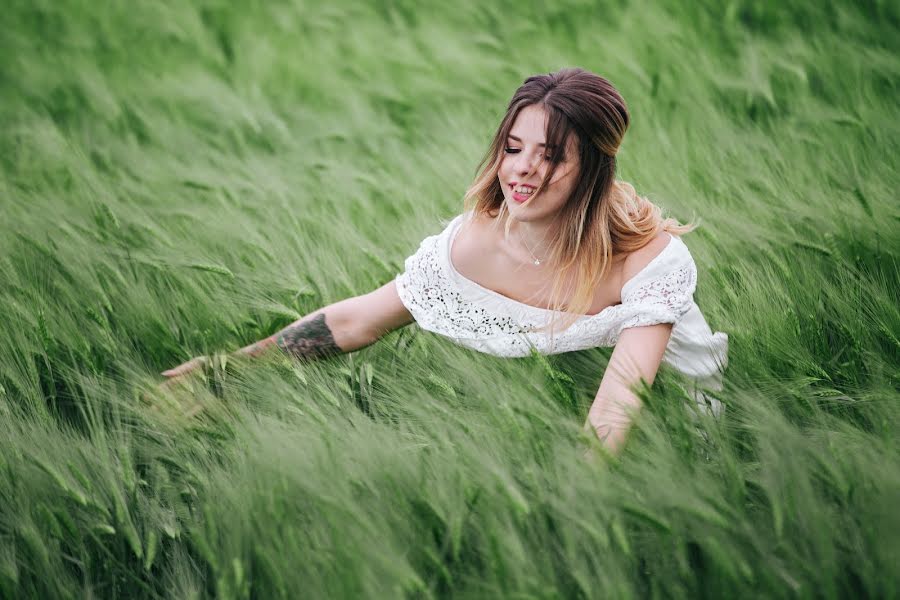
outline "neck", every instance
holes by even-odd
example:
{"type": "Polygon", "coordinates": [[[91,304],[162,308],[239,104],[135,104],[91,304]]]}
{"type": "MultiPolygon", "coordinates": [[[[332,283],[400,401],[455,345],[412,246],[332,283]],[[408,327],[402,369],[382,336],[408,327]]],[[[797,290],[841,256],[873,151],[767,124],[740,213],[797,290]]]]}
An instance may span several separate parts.
{"type": "Polygon", "coordinates": [[[522,222],[514,219],[510,219],[509,237],[508,241],[515,246],[519,247],[527,254],[543,262],[549,258],[549,244],[555,235],[558,227],[555,221],[536,221],[522,222]]]}

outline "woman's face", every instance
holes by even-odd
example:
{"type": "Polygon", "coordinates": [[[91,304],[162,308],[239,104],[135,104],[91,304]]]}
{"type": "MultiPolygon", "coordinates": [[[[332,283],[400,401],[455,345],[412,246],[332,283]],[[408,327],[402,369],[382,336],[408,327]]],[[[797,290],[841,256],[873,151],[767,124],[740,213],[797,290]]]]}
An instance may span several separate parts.
{"type": "Polygon", "coordinates": [[[530,105],[520,111],[509,132],[498,173],[499,182],[511,217],[519,221],[550,223],[567,201],[575,185],[578,171],[578,160],[574,136],[570,135],[563,158],[546,187],[536,196],[532,191],[539,186],[552,164],[549,159],[550,152],[545,146],[545,133],[548,117],[545,109],[539,105],[530,105]]]}

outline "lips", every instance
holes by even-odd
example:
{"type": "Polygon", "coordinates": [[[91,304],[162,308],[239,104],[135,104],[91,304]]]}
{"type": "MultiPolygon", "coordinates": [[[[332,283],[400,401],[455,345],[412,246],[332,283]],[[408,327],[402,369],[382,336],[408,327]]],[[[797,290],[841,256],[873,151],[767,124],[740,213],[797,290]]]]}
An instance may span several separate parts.
{"type": "Polygon", "coordinates": [[[528,184],[520,184],[517,182],[511,182],[509,186],[512,194],[512,198],[518,203],[523,203],[533,196],[536,187],[528,184]]]}

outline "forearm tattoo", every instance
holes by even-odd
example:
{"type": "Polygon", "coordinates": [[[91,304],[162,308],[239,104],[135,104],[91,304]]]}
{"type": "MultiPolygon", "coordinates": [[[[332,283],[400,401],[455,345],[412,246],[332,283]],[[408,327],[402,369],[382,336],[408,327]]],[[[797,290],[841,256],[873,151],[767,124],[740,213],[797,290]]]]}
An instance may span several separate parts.
{"type": "Polygon", "coordinates": [[[299,358],[315,359],[342,353],[341,349],[335,342],[332,334],[325,321],[325,315],[321,313],[314,317],[289,326],[276,335],[275,340],[278,347],[285,352],[299,358]]]}

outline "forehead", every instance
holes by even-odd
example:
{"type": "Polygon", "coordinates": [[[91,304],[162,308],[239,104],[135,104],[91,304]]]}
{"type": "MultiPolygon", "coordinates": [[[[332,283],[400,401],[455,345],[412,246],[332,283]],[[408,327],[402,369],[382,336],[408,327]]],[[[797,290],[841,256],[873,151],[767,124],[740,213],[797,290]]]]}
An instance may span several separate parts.
{"type": "MultiPolygon", "coordinates": [[[[546,137],[549,115],[546,109],[540,105],[530,105],[520,110],[509,130],[508,137],[515,137],[523,143],[531,143],[541,145],[547,144],[546,137]]],[[[577,138],[570,130],[563,146],[567,152],[575,151],[577,146],[577,138]]]]}
{"type": "Polygon", "coordinates": [[[542,107],[538,105],[532,105],[524,108],[519,112],[510,129],[509,134],[531,142],[544,143],[548,117],[546,110],[542,107]]]}

